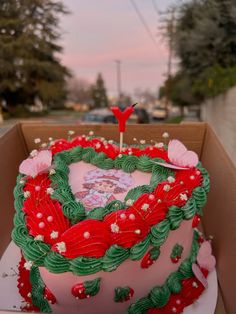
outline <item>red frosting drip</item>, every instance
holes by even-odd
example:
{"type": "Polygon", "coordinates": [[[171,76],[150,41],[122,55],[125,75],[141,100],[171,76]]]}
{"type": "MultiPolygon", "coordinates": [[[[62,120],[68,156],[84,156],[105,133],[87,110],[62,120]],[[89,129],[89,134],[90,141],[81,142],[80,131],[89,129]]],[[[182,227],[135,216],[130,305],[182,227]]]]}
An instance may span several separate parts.
{"type": "MultiPolygon", "coordinates": [[[[66,251],[60,254],[69,258],[74,258],[79,256],[94,257],[100,257],[104,255],[106,251],[112,244],[110,235],[109,231],[104,223],[98,220],[88,219],[77,224],[73,226],[64,233],[57,242],[64,242],[66,247],[66,251]]],[[[60,252],[56,243],[52,248],[52,251],[60,252]]]]}
{"type": "Polygon", "coordinates": [[[25,270],[24,264],[26,261],[22,254],[18,267],[18,285],[17,283],[18,290],[20,294],[24,300],[27,304],[26,306],[22,307],[22,311],[27,312],[33,312],[31,311],[39,312],[39,308],[38,308],[34,305],[33,305],[31,296],[32,286],[30,282],[30,271],[26,269],[25,270]]]}
{"type": "Polygon", "coordinates": [[[149,227],[139,214],[132,207],[125,210],[120,210],[112,213],[105,217],[104,222],[111,233],[112,244],[117,244],[125,248],[129,248],[140,241],[146,236],[149,231],[149,227]]]}

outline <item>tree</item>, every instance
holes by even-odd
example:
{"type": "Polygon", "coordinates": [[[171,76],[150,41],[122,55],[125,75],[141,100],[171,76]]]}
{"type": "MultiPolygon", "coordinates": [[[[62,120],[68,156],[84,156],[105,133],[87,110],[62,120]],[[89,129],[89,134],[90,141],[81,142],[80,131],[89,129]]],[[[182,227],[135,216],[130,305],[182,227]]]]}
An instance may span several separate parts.
{"type": "MultiPolygon", "coordinates": [[[[194,104],[201,103],[205,98],[213,96],[225,91],[232,86],[236,84],[236,4],[235,0],[190,0],[176,6],[175,12],[177,12],[174,32],[172,33],[173,39],[173,48],[176,56],[179,60],[179,69],[175,76],[171,78],[171,88],[174,90],[170,92],[172,101],[181,105],[194,104]]],[[[171,40],[168,31],[169,24],[167,22],[165,35],[167,41],[171,40]]],[[[160,92],[165,94],[165,88],[161,88],[160,92]]]]}
{"type": "Polygon", "coordinates": [[[84,79],[73,77],[68,80],[67,85],[68,96],[68,100],[72,101],[76,103],[82,103],[91,104],[92,100],[91,88],[91,84],[87,81],[84,79]]]}
{"type": "Polygon", "coordinates": [[[174,39],[174,46],[176,54],[179,57],[181,69],[193,75],[198,75],[208,68],[216,65],[217,64],[225,68],[233,66],[236,64],[236,2],[233,0],[203,0],[193,1],[185,3],[178,8],[179,16],[178,14],[174,39]]]}
{"type": "Polygon", "coordinates": [[[95,108],[99,108],[108,107],[108,101],[105,84],[101,73],[99,73],[97,77],[96,83],[92,86],[92,91],[93,107],[95,108]]]}
{"type": "Polygon", "coordinates": [[[56,43],[60,37],[59,22],[59,15],[68,13],[62,2],[47,0],[42,1],[34,0],[1,0],[0,9],[0,44],[1,48],[0,53],[0,98],[7,102],[8,107],[19,105],[33,104],[35,99],[38,98],[46,105],[53,105],[56,103],[62,102],[66,95],[65,86],[66,77],[69,75],[69,71],[60,63],[57,54],[62,52],[62,47],[56,43]]]}

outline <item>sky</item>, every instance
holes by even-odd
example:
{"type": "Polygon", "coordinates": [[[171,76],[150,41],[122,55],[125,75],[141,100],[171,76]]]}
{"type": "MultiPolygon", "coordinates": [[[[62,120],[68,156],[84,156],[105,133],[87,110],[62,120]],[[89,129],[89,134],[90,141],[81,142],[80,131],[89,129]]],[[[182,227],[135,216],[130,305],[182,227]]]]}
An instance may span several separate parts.
{"type": "Polygon", "coordinates": [[[98,72],[102,72],[108,92],[112,96],[117,94],[116,65],[115,60],[120,60],[121,64],[122,92],[131,93],[138,87],[151,90],[156,91],[163,81],[167,66],[167,62],[168,50],[159,33],[158,26],[159,17],[154,8],[154,1],[160,10],[164,10],[174,1],[168,0],[69,0],[63,1],[72,14],[61,17],[61,22],[62,36],[61,43],[64,48],[64,52],[61,57],[63,63],[70,68],[76,77],[85,79],[92,83],[95,81],[98,72]],[[136,4],[146,22],[152,35],[148,34],[140,20],[131,2],[136,4]]]}

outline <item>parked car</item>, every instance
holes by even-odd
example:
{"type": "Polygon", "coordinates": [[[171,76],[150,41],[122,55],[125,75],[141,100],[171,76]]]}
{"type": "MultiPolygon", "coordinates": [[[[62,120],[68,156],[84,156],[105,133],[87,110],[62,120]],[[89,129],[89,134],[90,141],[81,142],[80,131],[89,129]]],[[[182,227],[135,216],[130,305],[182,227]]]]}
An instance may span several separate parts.
{"type": "Polygon", "coordinates": [[[159,106],[155,106],[157,107],[154,107],[152,114],[152,118],[155,120],[165,120],[167,118],[167,114],[165,108],[159,106]]]}
{"type": "Polygon", "coordinates": [[[92,110],[85,114],[84,118],[83,118],[82,122],[91,124],[108,123],[117,123],[116,119],[112,112],[109,109],[103,108],[99,109],[96,109],[92,110]]]}
{"type": "MultiPolygon", "coordinates": [[[[96,109],[92,110],[85,114],[82,120],[82,123],[96,124],[103,123],[117,123],[117,121],[111,110],[110,110],[106,108],[102,108],[100,109],[96,109]]],[[[142,108],[135,108],[135,109],[134,113],[130,116],[129,121],[129,123],[149,123],[149,116],[146,110],[142,108]]],[[[124,109],[121,106],[121,110],[124,109]]]]}

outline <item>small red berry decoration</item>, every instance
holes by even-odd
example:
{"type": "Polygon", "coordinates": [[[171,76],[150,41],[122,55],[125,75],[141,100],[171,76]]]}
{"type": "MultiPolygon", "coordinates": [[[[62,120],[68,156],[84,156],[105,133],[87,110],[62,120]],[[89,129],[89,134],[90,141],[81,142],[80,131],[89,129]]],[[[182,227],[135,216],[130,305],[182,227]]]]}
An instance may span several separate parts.
{"type": "Polygon", "coordinates": [[[178,256],[174,258],[171,257],[172,264],[173,263],[175,264],[179,262],[180,257],[178,256]]]}
{"type": "Polygon", "coordinates": [[[172,263],[178,263],[181,258],[183,250],[183,246],[179,245],[180,244],[175,244],[175,245],[172,250],[171,256],[170,256],[172,263]]]}
{"type": "Polygon", "coordinates": [[[200,215],[196,214],[193,219],[192,222],[192,227],[195,228],[197,227],[201,219],[200,215]]]}
{"type": "Polygon", "coordinates": [[[83,283],[79,283],[73,286],[71,290],[72,295],[77,299],[85,299],[91,297],[89,296],[94,296],[99,292],[100,288],[100,284],[101,278],[97,278],[97,279],[90,281],[86,281],[83,283]]]}
{"type": "Polygon", "coordinates": [[[146,253],[141,262],[141,268],[149,268],[158,258],[160,254],[160,249],[156,247],[155,247],[150,250],[150,251],[146,253]]]}
{"type": "Polygon", "coordinates": [[[56,298],[52,292],[46,287],[45,286],[44,295],[45,299],[49,301],[51,304],[55,304],[57,302],[56,298]]]}
{"type": "Polygon", "coordinates": [[[134,291],[131,287],[127,286],[123,287],[119,287],[115,288],[115,292],[114,301],[117,302],[124,302],[129,300],[133,297],[134,293],[134,291]]]}

